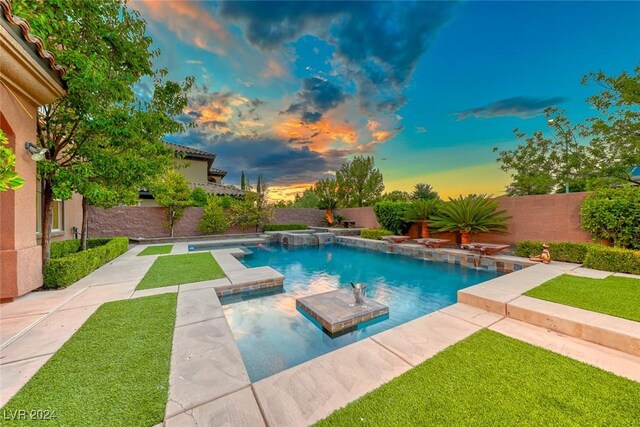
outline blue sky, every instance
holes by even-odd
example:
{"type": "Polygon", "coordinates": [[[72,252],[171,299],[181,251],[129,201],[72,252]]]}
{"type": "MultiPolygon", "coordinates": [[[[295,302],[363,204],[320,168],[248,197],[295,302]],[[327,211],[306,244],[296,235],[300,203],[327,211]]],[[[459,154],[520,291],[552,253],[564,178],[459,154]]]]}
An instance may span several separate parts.
{"type": "Polygon", "coordinates": [[[192,74],[197,80],[186,113],[200,125],[186,134],[168,136],[169,140],[218,153],[217,166],[228,170],[227,183],[237,183],[241,169],[250,176],[264,175],[270,183],[274,198],[287,198],[321,178],[329,176],[341,163],[355,155],[373,155],[384,176],[387,190],[409,190],[417,182],[431,183],[443,196],[485,192],[499,195],[510,178],[499,170],[492,147],[514,147],[513,128],[529,132],[547,127],[541,112],[547,106],[558,105],[576,122],[595,114],[584,100],[598,88],[581,84],[582,76],[594,70],[614,74],[640,65],[640,2],[294,2],[204,2],[132,0],[130,6],[140,11],[161,54],[155,64],[170,69],[169,78],[180,79],[192,74]]]}

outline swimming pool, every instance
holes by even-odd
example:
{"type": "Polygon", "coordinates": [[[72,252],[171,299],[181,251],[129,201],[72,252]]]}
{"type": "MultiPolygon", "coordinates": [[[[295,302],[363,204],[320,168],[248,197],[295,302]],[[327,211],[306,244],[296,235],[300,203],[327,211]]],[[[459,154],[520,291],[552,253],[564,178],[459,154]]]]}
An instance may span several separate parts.
{"type": "Polygon", "coordinates": [[[494,278],[501,273],[470,269],[447,263],[419,260],[410,257],[336,245],[314,246],[289,248],[278,245],[251,247],[252,253],[245,256],[243,263],[249,267],[269,266],[285,275],[284,292],[274,294],[221,297],[225,314],[252,382],[259,380],[349,344],[455,303],[457,290],[494,278]],[[367,296],[389,306],[389,317],[359,325],[358,329],[332,339],[296,308],[296,299],[302,297],[341,288],[348,288],[350,281],[367,283],[367,296]]]}

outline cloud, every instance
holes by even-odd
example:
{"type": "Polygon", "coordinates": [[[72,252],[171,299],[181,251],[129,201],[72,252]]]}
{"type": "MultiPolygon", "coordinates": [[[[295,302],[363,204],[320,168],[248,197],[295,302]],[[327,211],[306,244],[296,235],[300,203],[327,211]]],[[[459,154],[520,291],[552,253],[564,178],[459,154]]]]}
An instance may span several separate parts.
{"type": "Polygon", "coordinates": [[[453,113],[456,115],[458,120],[464,120],[472,117],[481,119],[485,119],[497,117],[508,117],[531,118],[543,114],[545,108],[557,105],[565,101],[567,99],[562,97],[541,98],[522,96],[518,96],[497,101],[481,107],[478,107],[453,113]]]}
{"type": "Polygon", "coordinates": [[[346,96],[342,88],[326,79],[318,77],[311,77],[302,80],[302,88],[297,94],[298,102],[292,103],[284,113],[301,113],[301,119],[306,122],[317,122],[325,112],[335,108],[345,100],[346,96]]]}
{"type": "Polygon", "coordinates": [[[259,76],[264,79],[275,78],[285,76],[287,73],[286,69],[279,62],[274,59],[269,59],[267,62],[266,67],[260,72],[259,76]]]}
{"type": "Polygon", "coordinates": [[[199,48],[221,55],[226,55],[225,45],[231,44],[232,40],[226,29],[205,10],[201,8],[197,3],[181,1],[165,2],[153,0],[136,0],[129,3],[133,8],[144,13],[144,16],[163,23],[182,41],[194,45],[199,48]]]}
{"type": "Polygon", "coordinates": [[[358,131],[345,123],[337,123],[328,118],[323,118],[315,122],[311,122],[307,123],[303,121],[291,119],[276,123],[274,127],[275,134],[279,137],[297,145],[303,144],[316,151],[321,152],[325,152],[330,150],[337,144],[345,144],[350,145],[355,144],[358,140],[358,131]]]}

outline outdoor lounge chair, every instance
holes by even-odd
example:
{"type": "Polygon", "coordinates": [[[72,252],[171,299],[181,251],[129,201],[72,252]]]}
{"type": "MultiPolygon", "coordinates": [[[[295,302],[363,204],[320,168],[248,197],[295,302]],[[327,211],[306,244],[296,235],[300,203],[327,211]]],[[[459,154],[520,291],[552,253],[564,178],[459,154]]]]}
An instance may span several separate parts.
{"type": "Polygon", "coordinates": [[[406,241],[410,239],[410,236],[394,235],[390,235],[392,236],[383,236],[382,239],[388,242],[390,242],[394,244],[398,244],[406,241]]]}
{"type": "Polygon", "coordinates": [[[422,238],[418,239],[413,240],[419,244],[421,244],[429,248],[439,248],[444,246],[451,242],[452,241],[448,239],[426,238],[422,238]]]}
{"type": "Polygon", "coordinates": [[[497,244],[483,243],[470,243],[472,244],[461,245],[461,248],[472,251],[481,255],[493,255],[510,247],[510,245],[497,244]]]}

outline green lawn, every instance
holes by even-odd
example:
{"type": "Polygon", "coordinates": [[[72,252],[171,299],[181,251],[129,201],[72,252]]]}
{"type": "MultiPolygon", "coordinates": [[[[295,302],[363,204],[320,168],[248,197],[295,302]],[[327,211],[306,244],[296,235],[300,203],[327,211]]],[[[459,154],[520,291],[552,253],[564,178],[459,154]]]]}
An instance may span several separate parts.
{"type": "Polygon", "coordinates": [[[176,309],[177,294],[165,294],[156,296],[107,303],[101,306],[73,336],[2,409],[5,417],[17,410],[49,410],[56,416],[55,422],[38,420],[16,422],[16,424],[42,425],[91,426],[115,425],[130,426],[151,426],[163,421],[167,398],[171,351],[176,309]]]}
{"type": "Polygon", "coordinates": [[[150,246],[146,248],[141,252],[137,255],[139,256],[154,255],[163,255],[168,254],[172,251],[173,245],[160,245],[158,246],[150,246]]]}
{"type": "Polygon", "coordinates": [[[612,276],[602,279],[594,279],[568,275],[562,275],[543,284],[525,293],[527,296],[611,315],[636,321],[640,321],[640,280],[631,278],[612,276]]]}
{"type": "Polygon", "coordinates": [[[445,425],[503,426],[590,425],[636,425],[640,419],[640,384],[540,348],[507,337],[488,330],[483,330],[447,349],[413,369],[334,413],[317,424],[323,426],[370,425],[391,426],[415,425],[420,426],[445,425]]]}
{"type": "Polygon", "coordinates": [[[137,287],[138,290],[162,287],[222,278],[225,276],[221,268],[209,252],[201,252],[201,253],[170,255],[158,257],[137,287]]]}

